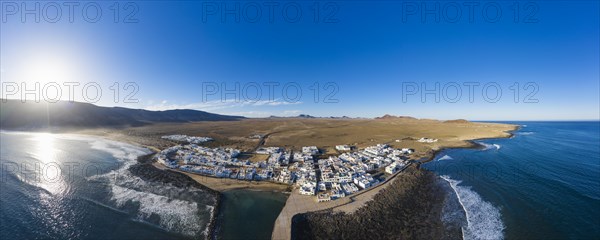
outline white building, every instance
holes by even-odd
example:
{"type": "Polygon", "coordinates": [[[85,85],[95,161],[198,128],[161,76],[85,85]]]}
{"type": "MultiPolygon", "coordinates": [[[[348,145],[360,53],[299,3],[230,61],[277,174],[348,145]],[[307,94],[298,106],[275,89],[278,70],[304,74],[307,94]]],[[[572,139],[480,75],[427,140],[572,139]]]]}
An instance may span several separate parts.
{"type": "Polygon", "coordinates": [[[316,185],[314,182],[306,181],[301,187],[299,191],[300,194],[305,195],[315,195],[316,191],[316,185]]]}
{"type": "Polygon", "coordinates": [[[324,194],[319,194],[317,197],[317,202],[324,202],[329,201],[331,200],[331,196],[330,198],[329,194],[323,193],[324,194]]]}
{"type": "Polygon", "coordinates": [[[265,148],[258,148],[256,151],[257,154],[263,154],[267,155],[275,153],[279,153],[281,150],[281,148],[279,147],[267,147],[265,148]]]}
{"type": "Polygon", "coordinates": [[[398,168],[396,162],[395,162],[385,167],[385,172],[389,174],[393,174],[397,172],[398,168]]]}
{"type": "Polygon", "coordinates": [[[359,191],[358,187],[353,183],[343,183],[342,182],[341,187],[344,191],[346,195],[348,195],[359,191]]]}
{"type": "Polygon", "coordinates": [[[317,155],[319,152],[318,148],[315,146],[305,146],[307,147],[302,147],[302,152],[306,154],[315,155],[317,155]]]}
{"type": "Polygon", "coordinates": [[[350,151],[351,149],[352,148],[348,145],[337,145],[336,148],[338,151],[350,151]]]}
{"type": "Polygon", "coordinates": [[[433,139],[422,137],[424,138],[419,139],[418,142],[427,143],[433,143],[438,141],[438,139],[433,139]]]}
{"type": "Polygon", "coordinates": [[[336,189],[332,191],[331,198],[334,199],[342,198],[346,196],[343,190],[339,189],[336,189]]]}

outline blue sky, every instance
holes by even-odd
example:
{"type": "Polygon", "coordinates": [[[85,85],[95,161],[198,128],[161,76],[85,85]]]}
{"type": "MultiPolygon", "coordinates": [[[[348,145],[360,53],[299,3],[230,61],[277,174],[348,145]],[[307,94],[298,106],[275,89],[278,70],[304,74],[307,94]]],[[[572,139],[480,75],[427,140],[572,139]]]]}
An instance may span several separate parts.
{"type": "MultiPolygon", "coordinates": [[[[40,1],[38,24],[35,14],[25,15],[25,22],[21,18],[23,7],[36,10],[35,2],[17,2],[18,10],[11,4],[2,3],[1,48],[0,62],[3,91],[7,91],[6,83],[16,83],[34,87],[34,82],[77,82],[81,85],[75,92],[75,100],[84,101],[81,86],[94,81],[102,90],[102,97],[94,103],[105,106],[122,106],[157,110],[187,108],[254,117],[297,115],[371,117],[387,114],[415,116],[419,118],[489,120],[575,120],[600,118],[599,1],[555,1],[527,3],[476,1],[477,5],[469,7],[468,2],[422,2],[366,1],[326,2],[298,1],[294,3],[274,1],[277,5],[269,7],[263,2],[186,2],[150,1],[128,6],[123,1],[118,4],[120,10],[115,24],[115,2],[103,2],[87,8],[87,22],[83,15],[84,2],[75,8],[71,23],[66,5],[59,3],[62,13],[56,22],[55,6],[40,1]],[[133,97],[138,103],[127,103],[123,100],[134,88],[122,89],[129,82],[134,82],[139,88],[133,97]],[[222,15],[224,6],[233,10],[237,3],[240,9],[238,23],[235,14],[222,15]],[[427,94],[422,102],[423,87],[436,90],[440,100],[435,101],[435,94],[427,94]],[[120,90],[117,103],[111,86],[118,81],[120,90]],[[95,6],[103,10],[96,22],[88,21],[96,16],[95,6]],[[223,91],[223,87],[234,90],[238,83],[238,95],[223,91]],[[303,16],[296,21],[295,7],[300,7],[303,16]],[[127,24],[126,17],[133,11],[131,22],[127,24]],[[473,92],[473,100],[469,100],[469,89],[473,92]],[[317,21],[314,8],[319,9],[317,21]],[[496,97],[498,87],[503,93],[496,97]],[[487,85],[487,99],[483,96],[487,85]],[[457,85],[462,94],[457,96],[457,85]],[[476,84],[473,90],[468,84],[476,84]]],[[[11,99],[21,96],[2,93],[11,99]]]]}

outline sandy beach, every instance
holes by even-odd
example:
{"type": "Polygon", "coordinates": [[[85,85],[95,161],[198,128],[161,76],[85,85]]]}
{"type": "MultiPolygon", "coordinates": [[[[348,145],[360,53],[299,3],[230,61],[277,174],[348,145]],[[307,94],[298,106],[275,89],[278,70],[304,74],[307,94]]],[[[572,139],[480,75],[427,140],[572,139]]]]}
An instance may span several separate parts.
{"type": "Polygon", "coordinates": [[[164,170],[172,171],[181,173],[186,175],[190,177],[199,183],[207,187],[220,192],[236,189],[253,189],[269,191],[274,191],[285,192],[289,190],[289,185],[270,182],[264,181],[247,181],[224,178],[219,178],[200,175],[172,169],[168,169],[161,164],[154,162],[153,165],[157,168],[164,170]]]}

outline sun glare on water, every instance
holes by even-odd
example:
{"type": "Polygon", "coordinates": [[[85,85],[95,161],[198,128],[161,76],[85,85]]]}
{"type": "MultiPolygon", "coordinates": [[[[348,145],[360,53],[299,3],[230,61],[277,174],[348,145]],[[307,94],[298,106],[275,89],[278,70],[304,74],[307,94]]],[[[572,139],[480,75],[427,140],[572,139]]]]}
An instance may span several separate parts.
{"type": "Polygon", "coordinates": [[[56,139],[54,135],[49,133],[38,133],[33,139],[36,145],[33,149],[32,155],[40,162],[39,166],[37,170],[40,175],[38,179],[37,179],[39,187],[43,188],[53,195],[59,194],[65,190],[65,186],[61,164],[57,158],[58,152],[55,147],[55,141],[56,139]]]}

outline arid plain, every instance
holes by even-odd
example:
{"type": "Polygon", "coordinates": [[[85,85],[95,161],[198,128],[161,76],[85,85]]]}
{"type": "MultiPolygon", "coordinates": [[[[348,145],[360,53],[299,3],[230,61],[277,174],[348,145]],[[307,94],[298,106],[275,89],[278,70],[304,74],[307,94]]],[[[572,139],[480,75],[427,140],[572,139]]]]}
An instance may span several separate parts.
{"type": "Polygon", "coordinates": [[[468,147],[472,146],[471,140],[477,139],[507,137],[516,126],[507,124],[470,122],[462,120],[444,121],[403,117],[387,117],[380,119],[341,119],[319,118],[276,118],[246,119],[235,121],[212,121],[181,123],[160,123],[138,127],[122,128],[117,129],[113,128],[90,129],[79,131],[79,133],[96,135],[137,144],[155,149],[163,148],[175,144],[159,137],[170,134],[181,134],[210,137],[216,140],[206,145],[210,147],[234,147],[249,153],[259,146],[276,146],[296,150],[304,146],[317,146],[326,154],[336,154],[335,145],[346,144],[361,148],[382,143],[387,143],[394,147],[415,148],[414,158],[430,157],[432,152],[442,148],[455,147],[468,147]],[[439,139],[434,143],[423,143],[416,140],[423,138],[439,139]],[[257,134],[262,135],[263,139],[254,139],[249,137],[257,134]]]}

